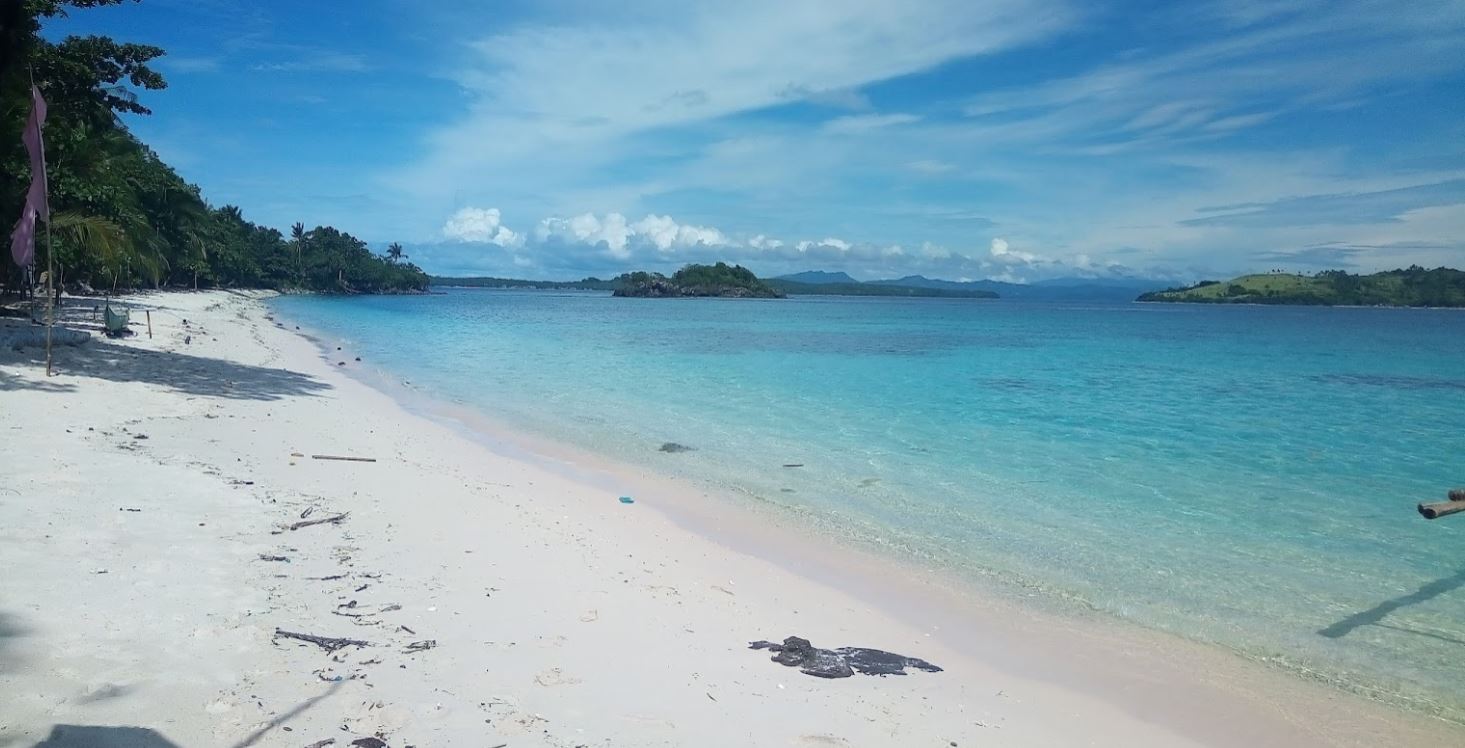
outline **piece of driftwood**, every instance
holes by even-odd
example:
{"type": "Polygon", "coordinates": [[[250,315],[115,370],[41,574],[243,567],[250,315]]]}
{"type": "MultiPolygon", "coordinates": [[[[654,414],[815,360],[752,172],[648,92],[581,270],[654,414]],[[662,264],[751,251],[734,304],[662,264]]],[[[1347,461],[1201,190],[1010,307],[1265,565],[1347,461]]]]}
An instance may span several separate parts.
{"type": "Polygon", "coordinates": [[[270,562],[290,562],[289,557],[281,555],[258,554],[258,560],[270,562]]]}
{"type": "Polygon", "coordinates": [[[338,523],[349,517],[349,512],[327,517],[301,521],[293,523],[287,527],[288,530],[293,531],[311,526],[328,523],[338,523]]]}
{"type": "Polygon", "coordinates": [[[1420,503],[1417,508],[1419,513],[1425,518],[1431,520],[1465,511],[1465,501],[1447,501],[1432,503],[1420,503]]]}
{"type": "Polygon", "coordinates": [[[294,639],[317,645],[329,652],[334,652],[339,649],[349,646],[365,647],[373,645],[366,641],[356,639],[333,637],[327,637],[304,633],[292,632],[277,628],[274,637],[294,639]]]}
{"type": "Polygon", "coordinates": [[[413,642],[407,645],[404,651],[407,652],[412,652],[425,651],[436,647],[437,643],[436,640],[425,640],[413,642]]]}
{"type": "Polygon", "coordinates": [[[1448,493],[1449,500],[1459,502],[1465,502],[1465,488],[1457,488],[1455,489],[1451,489],[1448,493]]]}
{"type": "Polygon", "coordinates": [[[377,458],[372,458],[349,456],[326,455],[320,454],[315,454],[310,457],[317,460],[347,461],[358,462],[377,462],[377,458]]]}

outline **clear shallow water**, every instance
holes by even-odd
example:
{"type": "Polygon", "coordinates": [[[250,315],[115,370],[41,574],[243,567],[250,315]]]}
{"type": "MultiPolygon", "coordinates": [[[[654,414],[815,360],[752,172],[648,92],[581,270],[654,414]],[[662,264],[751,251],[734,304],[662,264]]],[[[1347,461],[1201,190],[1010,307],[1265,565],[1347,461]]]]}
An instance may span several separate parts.
{"type": "Polygon", "coordinates": [[[645,300],[581,294],[456,290],[435,297],[279,298],[277,309],[302,324],[349,341],[353,352],[439,398],[474,407],[525,429],[785,507],[839,535],[1062,604],[1083,606],[1235,650],[1424,710],[1465,721],[1465,577],[1465,516],[1426,523],[1412,507],[1465,483],[1465,313],[1455,311],[1138,305],[1084,305],[925,299],[645,300]],[[697,448],[669,456],[656,449],[668,440],[697,448]]]}

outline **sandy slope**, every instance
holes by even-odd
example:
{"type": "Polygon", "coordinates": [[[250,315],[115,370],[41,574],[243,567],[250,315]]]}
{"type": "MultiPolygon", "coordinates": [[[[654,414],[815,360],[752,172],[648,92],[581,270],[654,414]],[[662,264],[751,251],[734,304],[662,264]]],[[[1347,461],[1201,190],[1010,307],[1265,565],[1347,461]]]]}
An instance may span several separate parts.
{"type": "Polygon", "coordinates": [[[1391,711],[1192,647],[1154,648],[1158,639],[1106,635],[974,601],[935,602],[921,580],[884,580],[855,555],[788,551],[789,530],[769,531],[705,505],[682,505],[664,484],[628,507],[594,469],[568,471],[496,453],[447,426],[415,415],[368,387],[328,360],[247,294],[150,295],[155,337],[93,342],[58,353],[58,377],[44,378],[34,349],[0,355],[0,746],[300,746],[380,734],[393,746],[628,746],[1447,745],[1463,737],[1454,727],[1391,711]],[[747,641],[793,634],[826,646],[876,646],[936,662],[944,673],[828,681],[804,676],[746,648],[747,641]],[[271,637],[276,628],[368,640],[373,646],[335,651],[271,637]],[[307,513],[311,519],[349,511],[344,522],[281,531],[307,513]],[[291,453],[372,456],[376,463],[319,461],[291,453]],[[81,733],[70,726],[147,728],[81,733]]]}

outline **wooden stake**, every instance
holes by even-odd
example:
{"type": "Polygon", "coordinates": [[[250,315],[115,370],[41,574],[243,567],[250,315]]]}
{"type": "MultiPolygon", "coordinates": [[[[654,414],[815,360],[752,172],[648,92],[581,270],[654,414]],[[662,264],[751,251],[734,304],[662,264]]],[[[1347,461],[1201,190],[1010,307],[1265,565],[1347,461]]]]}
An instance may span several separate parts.
{"type": "Polygon", "coordinates": [[[1457,513],[1465,512],[1465,501],[1448,501],[1427,504],[1423,503],[1419,504],[1417,508],[1420,514],[1425,518],[1431,520],[1457,513]]]}
{"type": "Polygon", "coordinates": [[[151,340],[153,336],[151,324],[150,310],[145,310],[145,312],[147,323],[148,335],[151,340]]]}

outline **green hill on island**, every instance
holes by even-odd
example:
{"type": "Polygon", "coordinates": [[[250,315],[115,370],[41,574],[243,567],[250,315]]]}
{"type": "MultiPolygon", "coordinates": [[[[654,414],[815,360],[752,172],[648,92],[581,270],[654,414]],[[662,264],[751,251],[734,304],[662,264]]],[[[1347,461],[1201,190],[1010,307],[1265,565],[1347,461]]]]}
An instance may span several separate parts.
{"type": "Polygon", "coordinates": [[[688,297],[781,298],[785,296],[755,276],[752,272],[741,266],[730,266],[723,262],[712,265],[689,264],[677,271],[669,278],[661,274],[642,271],[625,274],[617,278],[613,296],[624,297],[665,298],[688,297]]]}
{"type": "Polygon", "coordinates": [[[1245,275],[1226,282],[1204,281],[1190,286],[1141,294],[1136,301],[1144,302],[1277,304],[1282,305],[1341,305],[1419,307],[1465,307],[1465,272],[1443,267],[1430,270],[1417,266],[1365,275],[1355,275],[1339,270],[1322,271],[1314,275],[1277,273],[1245,275]]]}

